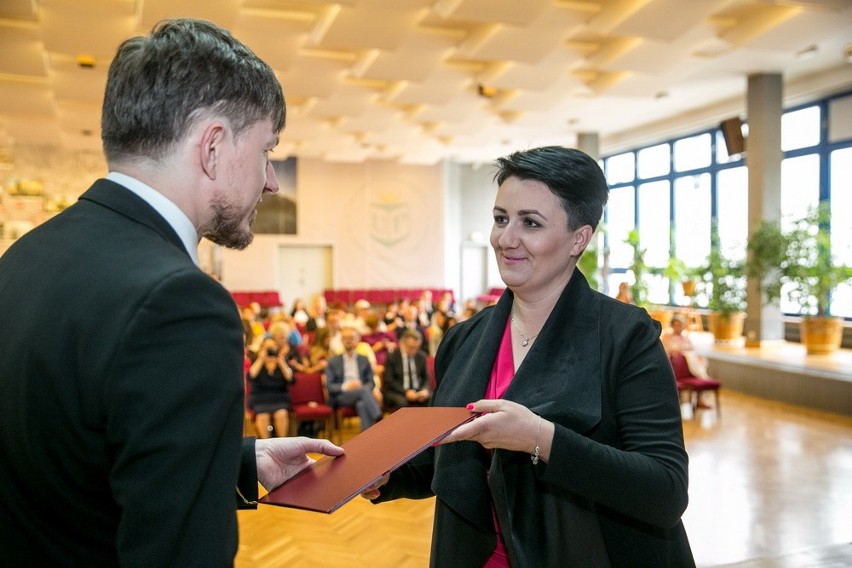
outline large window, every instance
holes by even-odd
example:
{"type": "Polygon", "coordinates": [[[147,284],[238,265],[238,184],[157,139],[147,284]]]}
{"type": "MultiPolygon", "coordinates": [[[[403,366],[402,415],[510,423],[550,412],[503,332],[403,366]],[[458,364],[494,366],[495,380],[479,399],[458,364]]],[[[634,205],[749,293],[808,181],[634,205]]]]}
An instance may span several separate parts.
{"type": "MultiPolygon", "coordinates": [[[[614,296],[618,281],[625,280],[633,259],[632,248],[624,243],[629,230],[638,229],[647,267],[660,272],[672,256],[694,268],[705,265],[710,250],[714,217],[720,250],[724,257],[733,261],[745,261],[748,232],[748,155],[728,156],[721,130],[715,128],[604,158],[603,164],[612,191],[606,217],[609,250],[610,290],[614,296]]],[[[832,250],[839,262],[852,265],[852,158],[852,92],[787,110],[782,116],[781,129],[782,163],[780,201],[782,223],[801,217],[823,200],[831,206],[832,250]]],[[[648,275],[649,299],[653,303],[685,304],[688,299],[683,296],[680,287],[667,282],[658,275],[648,275]]],[[[833,296],[830,311],[834,315],[852,318],[852,287],[844,286],[833,296]]],[[[783,300],[782,311],[793,314],[795,310],[783,300]]]]}

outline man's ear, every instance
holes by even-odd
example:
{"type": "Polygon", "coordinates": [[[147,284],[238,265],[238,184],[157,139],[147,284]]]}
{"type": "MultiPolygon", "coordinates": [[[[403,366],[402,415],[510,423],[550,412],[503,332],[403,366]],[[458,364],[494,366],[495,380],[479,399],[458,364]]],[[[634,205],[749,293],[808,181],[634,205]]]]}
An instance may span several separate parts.
{"type": "Polygon", "coordinates": [[[226,126],[222,122],[216,121],[211,121],[206,124],[201,131],[199,143],[199,157],[201,168],[204,172],[211,180],[215,180],[221,173],[220,169],[222,168],[221,157],[222,145],[226,140],[228,133],[226,126]]]}
{"type": "Polygon", "coordinates": [[[590,243],[594,230],[590,225],[585,225],[574,231],[574,240],[570,254],[573,256],[580,256],[590,243]]]}

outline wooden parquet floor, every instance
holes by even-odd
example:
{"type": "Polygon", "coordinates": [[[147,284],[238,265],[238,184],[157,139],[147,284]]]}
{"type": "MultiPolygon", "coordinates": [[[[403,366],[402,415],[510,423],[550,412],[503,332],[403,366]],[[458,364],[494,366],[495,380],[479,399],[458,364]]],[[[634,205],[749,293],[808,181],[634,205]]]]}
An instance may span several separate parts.
{"type": "MultiPolygon", "coordinates": [[[[699,411],[695,419],[684,421],[685,440],[690,457],[690,502],[684,521],[698,566],[707,567],[762,558],[761,567],[841,566],[850,564],[819,564],[773,559],[813,547],[852,542],[852,417],[831,415],[722,390],[722,419],[717,421],[714,410],[699,411]]],[[[258,511],[239,511],[240,547],[235,564],[237,568],[423,568],[428,566],[434,499],[418,501],[402,500],[375,506],[359,497],[330,515],[261,505],[258,511]]],[[[350,429],[344,439],[356,432],[350,429]]]]}

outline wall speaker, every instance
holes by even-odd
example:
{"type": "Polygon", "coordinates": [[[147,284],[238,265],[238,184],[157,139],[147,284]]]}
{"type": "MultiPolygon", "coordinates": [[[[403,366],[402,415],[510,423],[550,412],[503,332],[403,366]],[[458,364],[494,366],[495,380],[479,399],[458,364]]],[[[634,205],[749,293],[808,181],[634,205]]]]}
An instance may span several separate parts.
{"type": "Polygon", "coordinates": [[[728,155],[730,156],[745,153],[745,139],[742,132],[742,122],[739,116],[721,121],[720,127],[725,143],[728,155]]]}

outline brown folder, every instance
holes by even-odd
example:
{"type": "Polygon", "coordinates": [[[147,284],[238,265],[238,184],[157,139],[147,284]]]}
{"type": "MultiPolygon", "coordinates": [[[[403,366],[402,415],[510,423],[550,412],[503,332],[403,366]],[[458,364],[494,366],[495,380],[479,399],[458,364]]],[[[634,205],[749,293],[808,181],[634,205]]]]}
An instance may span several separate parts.
{"type": "Polygon", "coordinates": [[[345,451],[344,455],[336,457],[325,456],[271,492],[259,499],[260,503],[331,513],[358,495],[378,480],[439,441],[460,425],[473,419],[475,415],[465,408],[449,407],[406,407],[398,410],[342,445],[345,451]]]}

